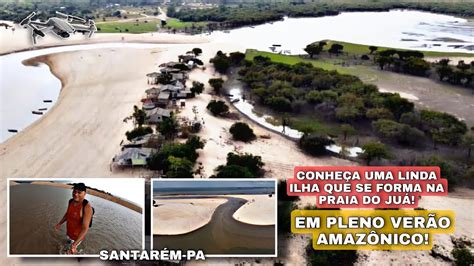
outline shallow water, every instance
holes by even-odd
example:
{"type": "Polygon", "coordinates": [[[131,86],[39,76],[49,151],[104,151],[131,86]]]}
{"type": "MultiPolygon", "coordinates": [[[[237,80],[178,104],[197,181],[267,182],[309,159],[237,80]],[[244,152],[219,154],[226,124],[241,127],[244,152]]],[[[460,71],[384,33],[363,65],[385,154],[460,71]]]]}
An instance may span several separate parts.
{"type": "MultiPolygon", "coordinates": [[[[66,223],[62,225],[60,232],[54,231],[54,225],[61,220],[67,208],[68,201],[71,197],[71,190],[44,185],[26,184],[10,186],[10,254],[48,254],[59,255],[59,250],[66,242],[66,223]]],[[[93,224],[81,246],[82,246],[86,254],[98,254],[101,249],[142,249],[142,215],[139,213],[117,204],[101,198],[86,194],[86,199],[91,203],[95,210],[93,218],[93,224]]]]}
{"type": "Polygon", "coordinates": [[[276,43],[282,45],[280,49],[289,51],[293,54],[304,54],[303,48],[308,44],[319,40],[328,39],[361,44],[432,51],[470,52],[464,48],[457,49],[449,46],[454,45],[470,46],[474,44],[474,26],[464,19],[451,16],[417,11],[394,10],[389,12],[355,12],[343,13],[339,15],[315,18],[286,18],[282,21],[275,22],[257,26],[253,28],[247,27],[233,30],[229,33],[219,32],[214,32],[209,36],[216,41],[240,43],[246,47],[266,51],[270,51],[269,47],[276,43]],[[460,42],[432,41],[439,38],[450,38],[462,41],[460,42]],[[403,39],[410,39],[410,41],[403,41],[403,39]]]}
{"type": "MultiPolygon", "coordinates": [[[[229,201],[219,206],[214,213],[210,222],[206,225],[196,230],[186,234],[169,236],[161,235],[153,235],[153,248],[158,249],[169,248],[167,249],[195,250],[202,249],[206,255],[215,255],[222,254],[226,255],[261,254],[271,255],[275,253],[275,226],[271,225],[262,226],[260,225],[251,225],[237,221],[232,216],[239,208],[248,201],[236,198],[228,198],[229,201]]],[[[153,220],[154,224],[160,221],[153,220]]]]}

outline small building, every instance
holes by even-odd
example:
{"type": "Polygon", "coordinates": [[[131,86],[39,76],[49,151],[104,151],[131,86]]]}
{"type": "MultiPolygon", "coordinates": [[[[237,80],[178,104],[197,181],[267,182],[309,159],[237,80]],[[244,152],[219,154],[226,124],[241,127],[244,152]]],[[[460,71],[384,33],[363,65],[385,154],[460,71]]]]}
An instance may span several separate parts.
{"type": "Polygon", "coordinates": [[[117,166],[125,167],[134,166],[146,166],[149,159],[151,155],[154,151],[157,151],[155,149],[147,148],[124,148],[121,153],[117,155],[113,158],[113,164],[117,166]]]}
{"type": "Polygon", "coordinates": [[[164,138],[162,135],[158,134],[147,134],[143,136],[137,137],[126,143],[122,145],[122,150],[128,148],[160,148],[163,142],[164,138]]]}
{"type": "Polygon", "coordinates": [[[145,118],[146,123],[151,124],[156,124],[162,122],[164,118],[170,118],[172,114],[172,113],[170,110],[158,107],[157,108],[150,110],[145,110],[146,116],[146,120],[145,118]]]}
{"type": "Polygon", "coordinates": [[[158,79],[162,74],[158,72],[151,72],[153,73],[149,73],[146,75],[148,79],[147,82],[149,84],[158,84],[158,79]]]}
{"type": "Polygon", "coordinates": [[[160,92],[160,93],[156,99],[156,103],[158,106],[165,107],[168,105],[170,98],[171,93],[169,92],[160,92]]]}

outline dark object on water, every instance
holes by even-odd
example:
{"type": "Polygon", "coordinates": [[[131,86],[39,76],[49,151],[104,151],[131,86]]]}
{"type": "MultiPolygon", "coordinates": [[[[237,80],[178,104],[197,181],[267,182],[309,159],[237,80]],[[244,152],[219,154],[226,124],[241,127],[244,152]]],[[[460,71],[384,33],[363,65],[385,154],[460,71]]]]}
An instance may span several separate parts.
{"type": "Polygon", "coordinates": [[[45,111],[49,108],[39,108],[38,111],[45,111]]]}
{"type": "Polygon", "coordinates": [[[240,99],[235,99],[231,100],[231,103],[235,103],[240,101],[240,99]]]}
{"type": "Polygon", "coordinates": [[[32,111],[32,114],[41,115],[43,115],[43,112],[36,111],[32,111]]]}
{"type": "Polygon", "coordinates": [[[283,45],[279,44],[274,44],[271,46],[276,47],[281,47],[283,45]]]}
{"type": "Polygon", "coordinates": [[[8,132],[15,133],[17,133],[19,131],[15,129],[8,129],[8,132]]]}
{"type": "Polygon", "coordinates": [[[43,100],[44,103],[51,103],[53,101],[51,100],[43,100]]]}

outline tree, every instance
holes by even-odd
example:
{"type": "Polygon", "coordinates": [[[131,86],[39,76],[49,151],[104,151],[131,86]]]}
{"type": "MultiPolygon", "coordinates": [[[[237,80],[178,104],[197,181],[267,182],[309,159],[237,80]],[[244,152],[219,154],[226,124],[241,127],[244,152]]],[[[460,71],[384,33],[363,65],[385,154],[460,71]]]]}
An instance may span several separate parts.
{"type": "Polygon", "coordinates": [[[286,98],[281,96],[275,96],[265,99],[265,104],[268,105],[273,109],[280,112],[288,112],[292,111],[292,105],[290,101],[286,98]]]}
{"type": "Polygon", "coordinates": [[[217,173],[215,176],[211,176],[211,178],[253,178],[256,176],[253,176],[251,172],[246,168],[241,166],[235,165],[222,165],[217,168],[217,173]]]}
{"type": "Polygon", "coordinates": [[[327,154],[326,146],[333,144],[334,144],[334,141],[330,139],[325,136],[314,134],[305,134],[300,138],[299,143],[299,147],[304,151],[312,155],[322,155],[327,154]]]}
{"type": "Polygon", "coordinates": [[[352,126],[349,124],[344,124],[340,126],[341,131],[343,134],[343,140],[346,141],[348,135],[353,135],[356,131],[353,126],[352,126]]]}
{"type": "Polygon", "coordinates": [[[202,54],[202,49],[200,48],[193,48],[192,51],[195,55],[196,56],[198,56],[202,54]]]}
{"type": "Polygon", "coordinates": [[[220,94],[220,90],[222,89],[224,81],[220,78],[212,78],[211,80],[210,78],[208,82],[214,90],[214,92],[218,95],[220,94]]]}
{"type": "Polygon", "coordinates": [[[212,100],[211,100],[207,106],[206,108],[215,116],[221,116],[226,114],[229,112],[229,108],[224,101],[218,100],[220,101],[212,100]]]}
{"type": "Polygon", "coordinates": [[[392,58],[388,56],[376,55],[374,60],[379,66],[381,70],[384,70],[384,68],[386,65],[390,65],[393,61],[393,59],[392,58]]]}
{"type": "Polygon", "coordinates": [[[133,115],[132,115],[136,124],[140,127],[144,124],[146,117],[146,113],[141,109],[139,109],[135,104],[134,106],[134,111],[133,115]]]}
{"type": "Polygon", "coordinates": [[[376,50],[377,52],[378,47],[376,46],[369,46],[370,54],[373,54],[376,50]]]}
{"type": "Polygon", "coordinates": [[[360,156],[364,159],[365,159],[368,166],[371,162],[376,159],[378,160],[383,159],[390,159],[391,157],[390,151],[388,149],[385,145],[379,142],[369,142],[365,144],[362,146],[363,152],[360,156]]]}
{"type": "Polygon", "coordinates": [[[458,266],[469,266],[474,264],[474,256],[470,250],[468,248],[464,247],[455,247],[451,252],[455,260],[455,264],[458,266]]]}
{"type": "Polygon", "coordinates": [[[262,168],[264,165],[260,156],[255,156],[249,153],[242,154],[228,153],[227,156],[227,165],[238,165],[246,168],[251,172],[254,177],[260,177],[262,174],[262,168]]]}
{"type": "Polygon", "coordinates": [[[322,46],[315,44],[308,44],[304,50],[306,52],[310,55],[310,58],[313,58],[314,55],[319,55],[322,50],[322,46]]]}
{"type": "Polygon", "coordinates": [[[246,123],[240,122],[235,122],[230,128],[230,133],[232,134],[233,138],[233,139],[242,141],[247,142],[254,140],[256,136],[253,131],[253,129],[249,127],[246,123]]]}
{"type": "Polygon", "coordinates": [[[214,67],[218,73],[224,74],[227,73],[228,70],[231,65],[231,61],[227,56],[226,54],[221,52],[222,51],[218,51],[215,57],[210,60],[211,63],[213,63],[214,67]]]}
{"type": "Polygon", "coordinates": [[[380,119],[371,123],[374,130],[379,134],[388,139],[397,141],[399,144],[403,145],[414,146],[422,143],[422,142],[425,137],[423,132],[415,128],[410,127],[409,125],[398,123],[392,120],[384,119],[380,119]]]}
{"type": "Polygon", "coordinates": [[[338,55],[338,54],[342,53],[344,47],[343,46],[343,45],[335,43],[334,45],[333,43],[328,51],[329,53],[338,55]]]}
{"type": "Polygon", "coordinates": [[[366,117],[373,120],[382,119],[393,119],[394,117],[393,113],[389,110],[386,108],[371,108],[366,111],[366,117]]]}
{"type": "Polygon", "coordinates": [[[446,113],[429,110],[420,110],[420,116],[422,123],[423,129],[430,134],[433,139],[435,143],[440,143],[450,145],[457,145],[460,141],[465,133],[467,133],[467,125],[454,116],[446,113]]]}
{"type": "Polygon", "coordinates": [[[437,67],[436,68],[436,72],[438,75],[440,81],[444,81],[445,79],[450,77],[453,73],[453,69],[450,66],[446,65],[441,65],[437,67]]]}
{"type": "Polygon", "coordinates": [[[129,140],[130,141],[138,137],[153,133],[153,129],[150,127],[145,127],[139,126],[130,131],[128,131],[125,133],[128,141],[129,140]]]}
{"type": "Polygon", "coordinates": [[[262,168],[264,164],[262,161],[260,156],[254,156],[248,153],[242,154],[228,153],[226,165],[221,165],[216,168],[217,174],[212,178],[251,178],[260,177],[264,174],[262,168]]]}
{"type": "Polygon", "coordinates": [[[164,118],[163,121],[158,124],[158,130],[165,138],[169,139],[174,138],[174,136],[178,133],[178,129],[179,125],[174,116],[173,116],[169,118],[164,118]]]}
{"type": "Polygon", "coordinates": [[[245,54],[237,51],[237,52],[230,53],[230,61],[231,61],[233,65],[240,65],[245,58],[245,54]]]}
{"type": "Polygon", "coordinates": [[[474,146],[474,133],[472,132],[471,132],[464,135],[463,138],[462,142],[465,147],[466,147],[467,151],[467,158],[469,158],[471,157],[471,153],[474,146]]]}
{"type": "Polygon", "coordinates": [[[169,156],[168,159],[169,165],[168,170],[166,173],[166,177],[169,178],[193,178],[193,163],[187,159],[185,158],[176,157],[172,156],[169,156]]]}
{"type": "Polygon", "coordinates": [[[456,67],[462,71],[466,71],[467,70],[470,68],[470,65],[465,63],[464,60],[460,60],[456,66],[456,67]]]}
{"type": "Polygon", "coordinates": [[[190,89],[193,94],[201,94],[203,92],[204,88],[204,84],[200,82],[196,81],[194,81],[193,80],[192,85],[191,89],[190,89]]]}

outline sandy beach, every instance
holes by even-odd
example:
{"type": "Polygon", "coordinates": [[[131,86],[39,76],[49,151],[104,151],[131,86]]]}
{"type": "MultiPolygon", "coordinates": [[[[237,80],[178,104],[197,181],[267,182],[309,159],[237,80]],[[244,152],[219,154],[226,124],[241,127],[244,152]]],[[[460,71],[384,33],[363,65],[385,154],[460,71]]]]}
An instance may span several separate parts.
{"type": "Polygon", "coordinates": [[[241,207],[233,214],[233,218],[241,222],[256,225],[274,225],[276,221],[275,220],[276,208],[275,204],[276,200],[274,194],[271,198],[270,196],[265,194],[266,195],[233,195],[233,196],[245,199],[247,203],[241,207]]]}
{"type": "Polygon", "coordinates": [[[165,199],[155,198],[154,200],[159,207],[153,207],[153,234],[166,235],[175,235],[184,234],[196,230],[209,223],[216,208],[227,201],[225,198],[203,198],[199,199],[195,198],[181,198],[177,196],[174,198],[170,198],[166,197],[165,199]]]}
{"type": "Polygon", "coordinates": [[[256,225],[275,225],[275,199],[266,195],[243,195],[203,196],[201,199],[200,196],[193,197],[189,195],[183,196],[160,196],[153,199],[157,207],[153,207],[153,234],[162,235],[176,235],[188,233],[198,229],[209,223],[216,209],[221,205],[226,202],[228,197],[240,198],[248,201],[231,216],[238,221],[249,224],[256,225]]]}

